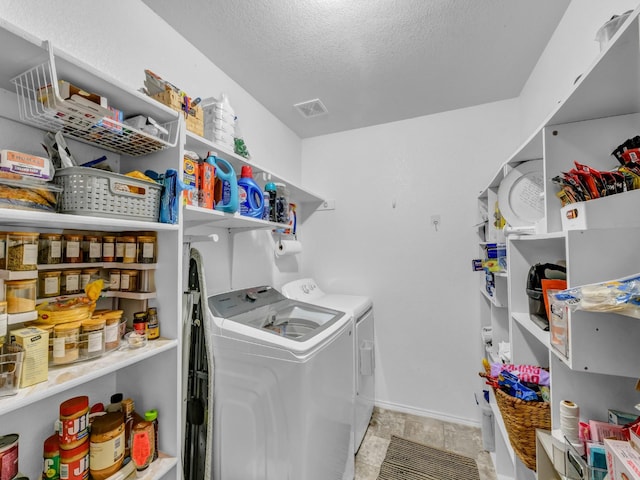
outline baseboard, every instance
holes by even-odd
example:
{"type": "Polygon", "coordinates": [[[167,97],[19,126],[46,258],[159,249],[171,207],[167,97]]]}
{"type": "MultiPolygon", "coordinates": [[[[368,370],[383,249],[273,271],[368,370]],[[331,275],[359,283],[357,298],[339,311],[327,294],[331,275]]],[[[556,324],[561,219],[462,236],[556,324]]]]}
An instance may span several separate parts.
{"type": "Polygon", "coordinates": [[[375,406],[381,408],[394,411],[418,416],[431,418],[446,422],[460,424],[475,427],[480,427],[481,425],[480,421],[472,419],[453,416],[428,410],[418,409],[417,408],[395,403],[376,400],[375,402],[375,406]]]}

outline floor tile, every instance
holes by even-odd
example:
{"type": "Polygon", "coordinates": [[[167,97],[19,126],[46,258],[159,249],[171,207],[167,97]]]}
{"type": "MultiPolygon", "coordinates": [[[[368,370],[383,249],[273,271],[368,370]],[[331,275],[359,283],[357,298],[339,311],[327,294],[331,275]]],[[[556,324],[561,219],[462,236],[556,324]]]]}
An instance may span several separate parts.
{"type": "Polygon", "coordinates": [[[380,467],[378,466],[369,465],[361,461],[356,461],[355,466],[355,480],[376,480],[378,476],[380,471],[380,467]]]}
{"type": "Polygon", "coordinates": [[[390,440],[391,435],[401,436],[404,432],[406,415],[402,413],[379,408],[375,408],[367,431],[378,437],[385,438],[390,440]]]}
{"type": "Polygon", "coordinates": [[[435,419],[413,416],[406,416],[404,431],[402,437],[416,442],[442,449],[444,446],[444,426],[443,422],[435,419]]]}
{"type": "Polygon", "coordinates": [[[377,436],[368,431],[364,438],[357,455],[356,460],[365,464],[379,467],[384,460],[388,446],[390,442],[390,439],[377,436]]]}
{"type": "Polygon", "coordinates": [[[477,459],[478,471],[479,469],[480,480],[497,480],[497,477],[490,454],[490,453],[485,451],[481,451],[478,455],[477,459]]]}
{"type": "Polygon", "coordinates": [[[478,452],[482,451],[482,437],[481,430],[477,427],[470,426],[451,423],[444,423],[444,449],[456,453],[477,459],[478,452]]]}

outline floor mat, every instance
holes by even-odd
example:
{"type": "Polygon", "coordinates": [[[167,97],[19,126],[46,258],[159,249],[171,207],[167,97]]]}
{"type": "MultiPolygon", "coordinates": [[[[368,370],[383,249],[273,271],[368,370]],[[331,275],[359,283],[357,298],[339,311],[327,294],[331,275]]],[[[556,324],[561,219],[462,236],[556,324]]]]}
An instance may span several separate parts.
{"type": "Polygon", "coordinates": [[[393,435],[384,460],[381,466],[378,480],[479,480],[479,473],[475,459],[413,442],[393,435]]]}

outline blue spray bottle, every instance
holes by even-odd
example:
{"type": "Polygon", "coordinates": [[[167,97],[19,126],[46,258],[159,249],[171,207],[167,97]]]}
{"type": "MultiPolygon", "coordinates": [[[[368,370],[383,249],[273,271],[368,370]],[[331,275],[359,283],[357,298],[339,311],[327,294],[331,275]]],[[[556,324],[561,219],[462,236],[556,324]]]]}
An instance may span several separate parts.
{"type": "Polygon", "coordinates": [[[216,166],[215,175],[218,180],[215,187],[216,195],[215,210],[231,213],[235,213],[238,209],[238,185],[235,172],[232,166],[226,161],[213,155],[209,155],[205,161],[216,166]]]}

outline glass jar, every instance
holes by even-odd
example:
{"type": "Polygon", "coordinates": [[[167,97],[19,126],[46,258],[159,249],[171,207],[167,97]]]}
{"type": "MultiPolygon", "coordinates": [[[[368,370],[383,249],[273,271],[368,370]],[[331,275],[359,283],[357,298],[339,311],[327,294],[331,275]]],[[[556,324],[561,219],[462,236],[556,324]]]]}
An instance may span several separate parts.
{"type": "Polygon", "coordinates": [[[12,271],[28,271],[37,269],[38,253],[38,242],[39,234],[31,232],[8,232],[6,240],[6,269],[12,271]]]}
{"type": "Polygon", "coordinates": [[[83,291],[88,284],[100,278],[100,268],[86,268],[81,271],[80,280],[80,290],[83,291]]]}
{"type": "Polygon", "coordinates": [[[121,278],[121,271],[118,269],[113,269],[109,271],[109,290],[116,291],[120,290],[121,278]]]}
{"type": "Polygon", "coordinates": [[[39,298],[45,298],[59,296],[61,291],[61,271],[43,271],[39,273],[39,298]]]}
{"type": "Polygon", "coordinates": [[[102,258],[103,262],[116,262],[116,237],[113,235],[104,235],[102,239],[102,258]]]}
{"type": "Polygon", "coordinates": [[[148,321],[148,316],[146,311],[141,312],[134,313],[133,322],[133,326],[134,332],[144,336],[146,339],[147,335],[148,321]]]}
{"type": "Polygon", "coordinates": [[[83,242],[83,249],[84,261],[87,263],[94,263],[102,261],[102,241],[100,236],[94,235],[85,235],[83,242]]]}
{"type": "Polygon", "coordinates": [[[36,302],[36,295],[37,279],[29,279],[27,280],[17,280],[5,281],[7,309],[7,313],[11,314],[28,312],[35,310],[36,302]]]}
{"type": "Polygon", "coordinates": [[[65,234],[64,237],[64,263],[82,263],[83,259],[81,246],[82,239],[82,235],[72,234],[65,234]]]}
{"type": "Polygon", "coordinates": [[[138,250],[138,255],[137,262],[145,264],[156,263],[156,237],[152,236],[137,236],[138,250]]]}
{"type": "Polygon", "coordinates": [[[38,259],[38,263],[45,265],[58,264],[62,262],[62,235],[55,233],[43,233],[39,236],[38,259]]]}
{"type": "Polygon", "coordinates": [[[80,280],[81,270],[66,270],[62,272],[62,290],[63,294],[68,295],[73,294],[80,293],[80,280]]]}
{"type": "Polygon", "coordinates": [[[4,232],[0,232],[0,269],[6,269],[6,233],[4,232]]]}
{"type": "Polygon", "coordinates": [[[105,350],[110,351],[118,348],[120,344],[120,340],[121,336],[120,331],[120,323],[122,318],[123,310],[103,310],[94,312],[94,318],[99,317],[105,320],[105,350]]]}
{"type": "Polygon", "coordinates": [[[0,301],[0,349],[6,341],[7,319],[7,301],[0,301]]]}
{"type": "Polygon", "coordinates": [[[157,308],[153,307],[149,307],[147,311],[147,331],[149,340],[154,340],[160,337],[160,330],[158,317],[157,312],[157,308]]]}
{"type": "Polygon", "coordinates": [[[91,358],[101,356],[105,351],[105,341],[104,332],[106,321],[100,317],[85,320],[81,323],[80,348],[80,355],[84,358],[91,358]]]}
{"type": "Polygon", "coordinates": [[[120,271],[120,291],[129,292],[136,292],[138,283],[138,276],[139,272],[136,270],[124,270],[124,269],[120,271]]]}
{"type": "Polygon", "coordinates": [[[121,260],[116,260],[125,263],[135,263],[137,260],[137,249],[136,238],[133,236],[124,236],[118,238],[116,246],[116,257],[118,258],[120,252],[122,249],[122,255],[121,260]]]}
{"type": "Polygon", "coordinates": [[[79,342],[81,322],[78,321],[59,324],[54,326],[53,361],[54,364],[65,364],[74,362],[78,360],[80,351],[79,342]]]}

